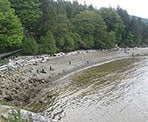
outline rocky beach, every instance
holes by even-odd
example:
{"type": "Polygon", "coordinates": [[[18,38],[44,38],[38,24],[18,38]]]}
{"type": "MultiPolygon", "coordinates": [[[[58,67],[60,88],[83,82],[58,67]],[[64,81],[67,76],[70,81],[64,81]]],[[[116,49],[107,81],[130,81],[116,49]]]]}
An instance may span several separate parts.
{"type": "MultiPolygon", "coordinates": [[[[148,48],[135,48],[131,49],[126,49],[126,52],[124,49],[116,50],[106,50],[102,51],[98,50],[83,50],[67,53],[68,54],[63,53],[55,54],[55,56],[44,55],[36,56],[28,56],[18,57],[10,60],[8,64],[5,69],[0,70],[0,102],[3,103],[3,102],[10,103],[15,106],[20,106],[18,107],[26,106],[34,100],[35,97],[40,98],[40,94],[42,93],[44,89],[48,88],[54,81],[58,79],[80,70],[88,68],[96,65],[100,65],[107,62],[125,58],[128,58],[134,56],[147,56],[148,54],[148,48]]],[[[40,101],[39,99],[37,100],[40,101]]]]}

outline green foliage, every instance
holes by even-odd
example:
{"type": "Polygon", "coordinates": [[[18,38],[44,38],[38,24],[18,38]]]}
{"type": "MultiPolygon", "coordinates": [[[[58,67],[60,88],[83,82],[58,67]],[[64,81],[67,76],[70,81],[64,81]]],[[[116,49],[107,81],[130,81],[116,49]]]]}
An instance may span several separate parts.
{"type": "Polygon", "coordinates": [[[133,36],[133,40],[134,42],[133,41],[134,44],[132,45],[136,46],[140,46],[141,44],[142,39],[141,26],[141,22],[139,18],[139,20],[134,17],[132,17],[130,24],[130,28],[129,26],[130,31],[133,36]]]}
{"type": "Polygon", "coordinates": [[[81,47],[84,45],[81,45],[81,36],[77,33],[71,33],[71,38],[73,39],[74,43],[74,48],[75,50],[80,49],[82,48],[83,50],[84,48],[81,47]]]}
{"type": "Polygon", "coordinates": [[[76,16],[73,21],[75,27],[75,31],[76,30],[78,34],[80,34],[82,40],[81,43],[83,42],[83,43],[86,47],[86,49],[97,48],[101,45],[98,44],[102,41],[103,41],[103,36],[105,35],[102,35],[103,33],[106,34],[106,26],[101,16],[94,11],[90,11],[86,10],[87,11],[80,12],[80,14],[76,15],[76,16]]]}
{"type": "Polygon", "coordinates": [[[87,8],[86,7],[79,4],[78,1],[73,1],[73,3],[69,2],[65,3],[66,5],[65,6],[67,15],[70,20],[71,20],[78,14],[83,11],[87,10],[87,8]]]}
{"type": "MultiPolygon", "coordinates": [[[[9,102],[4,101],[0,101],[0,105],[13,106],[14,106],[14,104],[9,102]]],[[[2,60],[0,60],[1,61],[5,63],[8,63],[8,61],[2,60]]]]}
{"type": "Polygon", "coordinates": [[[115,32],[111,31],[112,32],[107,33],[107,37],[104,41],[105,43],[105,47],[103,47],[107,49],[114,48],[115,47],[116,41],[115,32]]]}
{"type": "Polygon", "coordinates": [[[124,10],[118,6],[117,9],[117,11],[121,18],[125,26],[125,30],[124,31],[122,34],[122,39],[120,43],[120,46],[123,47],[128,47],[126,46],[131,47],[133,44],[133,35],[131,33],[129,27],[130,29],[130,17],[127,12],[128,11],[124,10]]]}
{"type": "Polygon", "coordinates": [[[57,12],[56,2],[52,0],[40,0],[41,4],[41,7],[40,8],[42,12],[42,16],[40,21],[39,21],[41,29],[39,33],[40,33],[40,36],[45,36],[48,31],[53,31],[54,29],[55,24],[56,20],[55,18],[57,13],[56,10],[57,12]]]}
{"type": "Polygon", "coordinates": [[[41,51],[38,51],[42,54],[43,53],[52,54],[56,52],[57,52],[57,48],[56,45],[55,40],[51,31],[48,31],[45,37],[41,37],[40,42],[40,49],[39,50],[41,51]]]}
{"type": "MultiPolygon", "coordinates": [[[[0,66],[8,63],[9,62],[5,60],[1,60],[0,58],[0,66]]],[[[0,104],[1,104],[1,103],[0,102],[0,104]]]]}
{"type": "Polygon", "coordinates": [[[22,24],[25,31],[23,36],[28,36],[23,39],[23,43],[24,54],[50,53],[49,54],[61,51],[67,52],[79,49],[104,49],[113,48],[117,44],[121,47],[125,47],[144,46],[148,45],[147,41],[148,35],[148,24],[142,22],[140,18],[134,17],[129,16],[126,10],[119,7],[117,9],[109,8],[102,8],[99,10],[95,9],[92,5],[88,6],[79,4],[77,1],[69,2],[71,1],[57,0],[58,1],[50,0],[0,0],[0,52],[9,51],[18,48],[22,45],[23,31],[22,24]],[[31,39],[32,35],[35,39],[31,39]],[[37,49],[39,45],[39,52],[37,49]],[[24,41],[29,40],[31,41],[24,41]]]}
{"type": "Polygon", "coordinates": [[[32,37],[24,37],[23,42],[23,54],[26,55],[34,55],[38,53],[38,45],[34,38],[32,37]]]}
{"type": "Polygon", "coordinates": [[[100,11],[99,11],[103,18],[107,26],[107,27],[108,32],[114,31],[115,33],[116,39],[116,43],[119,44],[120,44],[120,43],[122,39],[122,35],[124,31],[125,27],[125,25],[124,25],[122,20],[120,16],[115,9],[111,8],[101,8],[100,11]]]}
{"type": "Polygon", "coordinates": [[[67,14],[58,14],[56,18],[56,24],[55,24],[53,32],[55,36],[57,48],[61,50],[59,51],[63,51],[64,48],[62,47],[65,46],[65,41],[68,39],[65,40],[66,37],[67,39],[67,35],[70,34],[71,30],[72,32],[71,28],[71,24],[69,20],[66,15],[67,14]]]}
{"type": "Polygon", "coordinates": [[[7,0],[0,0],[0,12],[4,13],[5,12],[9,12],[13,10],[10,8],[10,2],[7,0]]]}
{"type": "Polygon", "coordinates": [[[65,35],[63,39],[64,41],[63,49],[65,53],[66,52],[73,51],[74,49],[74,41],[72,37],[68,34],[69,35],[65,35]]]}
{"type": "Polygon", "coordinates": [[[57,39],[61,38],[62,37],[66,34],[70,32],[71,23],[70,22],[66,15],[67,14],[58,14],[56,17],[54,28],[54,30],[53,31],[57,39]]]}
{"type": "Polygon", "coordinates": [[[4,7],[1,7],[0,10],[0,52],[4,52],[9,51],[16,48],[20,47],[22,43],[23,33],[23,29],[21,24],[18,18],[15,14],[13,9],[10,8],[10,2],[9,4],[8,0],[2,1],[4,0],[0,0],[0,5],[4,7]]]}
{"type": "Polygon", "coordinates": [[[37,0],[10,0],[11,4],[11,7],[15,9],[17,15],[20,19],[23,25],[26,30],[32,31],[34,32],[37,27],[39,18],[41,17],[42,13],[40,10],[40,2],[37,0]]]}
{"type": "Polygon", "coordinates": [[[12,112],[8,114],[8,117],[2,116],[1,116],[0,120],[3,122],[33,122],[32,118],[25,119],[21,117],[21,115],[20,110],[15,111],[17,110],[12,110],[12,112]]]}

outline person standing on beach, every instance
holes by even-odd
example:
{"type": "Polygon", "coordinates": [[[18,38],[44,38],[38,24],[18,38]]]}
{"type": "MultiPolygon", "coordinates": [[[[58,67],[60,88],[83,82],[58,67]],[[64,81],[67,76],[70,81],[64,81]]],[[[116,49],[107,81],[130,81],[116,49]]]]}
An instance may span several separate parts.
{"type": "Polygon", "coordinates": [[[50,72],[52,69],[51,64],[50,66],[50,72]]]}
{"type": "Polygon", "coordinates": [[[89,61],[87,61],[87,64],[89,64],[89,61]]]}
{"type": "Polygon", "coordinates": [[[71,65],[71,61],[69,61],[69,65],[71,65]]]}

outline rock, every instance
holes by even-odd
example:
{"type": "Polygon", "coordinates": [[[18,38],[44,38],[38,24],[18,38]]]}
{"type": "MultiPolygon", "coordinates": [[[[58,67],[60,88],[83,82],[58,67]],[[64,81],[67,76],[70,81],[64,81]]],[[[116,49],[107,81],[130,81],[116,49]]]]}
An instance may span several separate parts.
{"type": "Polygon", "coordinates": [[[47,73],[43,67],[42,70],[41,69],[40,73],[47,73]]]}
{"type": "Polygon", "coordinates": [[[50,99],[54,96],[52,95],[47,95],[47,98],[50,99]]]}
{"type": "Polygon", "coordinates": [[[2,89],[6,87],[3,83],[1,86],[1,90],[2,89]]]}
{"type": "Polygon", "coordinates": [[[11,91],[15,94],[17,94],[19,92],[15,89],[14,89],[11,91]]]}
{"type": "Polygon", "coordinates": [[[40,81],[43,83],[45,83],[45,80],[43,79],[40,81]]]}
{"type": "Polygon", "coordinates": [[[2,90],[0,88],[0,95],[2,95],[2,90]]]}
{"type": "Polygon", "coordinates": [[[14,100],[12,96],[10,95],[6,95],[5,97],[4,95],[4,100],[9,101],[13,101],[14,100]]]}

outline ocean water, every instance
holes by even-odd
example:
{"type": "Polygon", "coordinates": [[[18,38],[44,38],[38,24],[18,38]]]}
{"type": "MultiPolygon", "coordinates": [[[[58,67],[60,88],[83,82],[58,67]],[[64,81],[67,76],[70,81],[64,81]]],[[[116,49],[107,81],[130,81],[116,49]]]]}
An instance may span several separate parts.
{"type": "Polygon", "coordinates": [[[48,95],[50,100],[45,100],[47,101],[46,112],[48,117],[55,120],[59,120],[63,122],[148,122],[148,57],[138,57],[136,58],[125,59],[108,63],[100,66],[90,68],[84,71],[78,72],[73,75],[60,80],[50,85],[50,91],[48,91],[48,95]]]}

